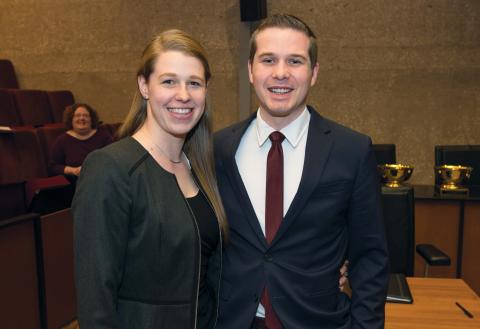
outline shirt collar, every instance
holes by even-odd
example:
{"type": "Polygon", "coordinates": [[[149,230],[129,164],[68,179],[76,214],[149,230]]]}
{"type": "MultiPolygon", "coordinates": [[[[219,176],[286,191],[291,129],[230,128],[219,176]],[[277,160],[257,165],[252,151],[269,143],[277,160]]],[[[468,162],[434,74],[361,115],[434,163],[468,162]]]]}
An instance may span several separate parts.
{"type": "MultiPolygon", "coordinates": [[[[308,129],[309,121],[311,116],[309,111],[305,108],[302,113],[292,122],[279,131],[284,135],[286,139],[291,145],[294,149],[297,146],[301,139],[308,129]]],[[[275,131],[275,129],[268,125],[263,119],[260,114],[260,111],[257,111],[256,124],[255,124],[259,148],[263,145],[268,138],[271,133],[275,131]]]]}

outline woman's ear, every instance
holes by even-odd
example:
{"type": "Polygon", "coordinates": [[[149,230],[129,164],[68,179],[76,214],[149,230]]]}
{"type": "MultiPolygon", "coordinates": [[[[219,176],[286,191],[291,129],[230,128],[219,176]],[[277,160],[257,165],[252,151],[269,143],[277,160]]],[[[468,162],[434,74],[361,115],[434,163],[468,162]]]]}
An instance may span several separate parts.
{"type": "Polygon", "coordinates": [[[145,100],[149,98],[148,91],[148,85],[144,76],[138,76],[137,79],[139,90],[145,100]]]}

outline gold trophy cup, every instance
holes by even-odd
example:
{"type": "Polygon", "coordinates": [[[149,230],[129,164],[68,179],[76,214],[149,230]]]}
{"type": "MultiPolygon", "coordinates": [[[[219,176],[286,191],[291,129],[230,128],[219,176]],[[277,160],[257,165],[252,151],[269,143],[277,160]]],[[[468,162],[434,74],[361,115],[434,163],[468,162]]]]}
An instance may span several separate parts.
{"type": "Polygon", "coordinates": [[[470,178],[471,173],[473,169],[472,167],[459,165],[443,165],[441,166],[435,166],[435,173],[441,183],[437,187],[441,194],[446,193],[464,193],[468,195],[469,190],[461,184],[466,180],[470,178]]]}
{"type": "Polygon", "coordinates": [[[409,179],[413,171],[413,166],[400,164],[386,164],[382,165],[378,165],[379,171],[382,178],[382,182],[385,186],[393,188],[397,188],[402,186],[404,182],[409,179]]]}

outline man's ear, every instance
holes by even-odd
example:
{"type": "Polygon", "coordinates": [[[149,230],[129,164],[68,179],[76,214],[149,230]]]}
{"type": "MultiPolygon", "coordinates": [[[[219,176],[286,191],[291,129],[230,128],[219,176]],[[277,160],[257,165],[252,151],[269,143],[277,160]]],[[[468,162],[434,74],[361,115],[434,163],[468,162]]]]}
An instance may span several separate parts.
{"type": "Polygon", "coordinates": [[[248,72],[250,84],[251,82],[253,85],[253,79],[252,68],[252,64],[250,60],[248,62],[248,72]]]}
{"type": "Polygon", "coordinates": [[[149,98],[148,91],[148,85],[144,76],[138,76],[137,79],[138,86],[139,90],[145,100],[149,98]]]}
{"type": "Polygon", "coordinates": [[[319,67],[319,63],[317,62],[313,68],[312,73],[311,86],[315,86],[313,85],[315,84],[318,77],[319,67]]]}

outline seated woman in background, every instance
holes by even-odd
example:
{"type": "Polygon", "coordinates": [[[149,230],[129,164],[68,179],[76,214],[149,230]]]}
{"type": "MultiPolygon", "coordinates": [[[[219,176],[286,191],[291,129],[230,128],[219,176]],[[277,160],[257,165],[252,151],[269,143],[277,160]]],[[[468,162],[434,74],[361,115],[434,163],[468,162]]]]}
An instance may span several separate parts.
{"type": "Polygon", "coordinates": [[[67,108],[64,113],[64,123],[67,129],[65,133],[59,136],[52,146],[50,157],[50,170],[52,174],[58,175],[65,174],[73,183],[79,175],[82,164],[87,155],[92,151],[103,147],[111,143],[114,139],[106,128],[102,127],[98,127],[99,121],[97,112],[90,105],[77,103],[67,108]]]}

